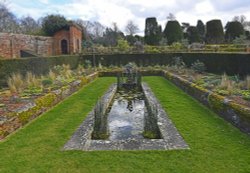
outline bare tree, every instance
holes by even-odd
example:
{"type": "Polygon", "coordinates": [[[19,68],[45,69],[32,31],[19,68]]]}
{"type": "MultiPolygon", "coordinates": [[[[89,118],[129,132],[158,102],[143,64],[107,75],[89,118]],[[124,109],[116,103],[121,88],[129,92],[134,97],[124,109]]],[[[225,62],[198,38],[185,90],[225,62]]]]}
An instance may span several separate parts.
{"type": "Polygon", "coordinates": [[[176,18],[174,14],[173,13],[169,13],[168,17],[167,15],[167,20],[172,21],[176,20],[176,18]]]}
{"type": "Polygon", "coordinates": [[[16,17],[13,13],[11,13],[7,7],[7,1],[0,1],[0,32],[1,32],[18,33],[19,31],[18,21],[16,17]]]}
{"type": "Polygon", "coordinates": [[[105,27],[101,24],[100,23],[95,21],[93,22],[89,21],[85,21],[81,19],[77,19],[75,22],[83,28],[83,31],[86,39],[93,39],[97,38],[102,37],[105,30],[105,27]]]}
{"type": "Polygon", "coordinates": [[[247,19],[245,15],[241,15],[239,16],[234,16],[232,20],[235,21],[236,21],[240,22],[243,26],[245,30],[250,30],[250,21],[247,21],[247,19]]]}
{"type": "Polygon", "coordinates": [[[96,37],[102,37],[105,30],[105,28],[101,23],[97,22],[93,22],[93,33],[95,36],[96,37]]]}
{"type": "Polygon", "coordinates": [[[20,28],[22,33],[27,34],[32,34],[37,33],[39,29],[41,29],[41,27],[39,27],[38,21],[37,23],[36,20],[29,16],[26,17],[24,17],[20,19],[20,28]]]}
{"type": "Polygon", "coordinates": [[[125,26],[125,30],[129,35],[133,35],[139,31],[139,27],[135,24],[134,23],[132,20],[129,20],[127,23],[126,28],[125,26]]]}

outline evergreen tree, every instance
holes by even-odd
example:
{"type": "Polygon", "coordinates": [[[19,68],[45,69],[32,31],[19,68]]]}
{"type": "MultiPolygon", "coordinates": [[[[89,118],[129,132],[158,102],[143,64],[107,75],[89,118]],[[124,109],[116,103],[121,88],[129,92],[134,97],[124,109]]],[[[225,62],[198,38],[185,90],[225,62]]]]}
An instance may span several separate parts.
{"type": "Polygon", "coordinates": [[[161,39],[162,35],[162,31],[161,26],[159,26],[155,17],[150,17],[152,18],[146,18],[145,35],[145,43],[149,45],[159,45],[159,43],[161,39]]]}
{"type": "Polygon", "coordinates": [[[242,24],[240,22],[236,21],[231,21],[233,22],[228,22],[225,28],[226,29],[226,33],[225,36],[226,40],[230,42],[236,38],[236,37],[240,37],[239,36],[244,34],[244,28],[242,24]]]}
{"type": "Polygon", "coordinates": [[[188,27],[187,32],[187,38],[189,42],[189,43],[200,42],[201,40],[199,32],[197,28],[198,27],[193,26],[189,26],[191,27],[188,27]]]}
{"type": "Polygon", "coordinates": [[[200,20],[198,20],[197,23],[196,27],[198,31],[201,41],[204,41],[205,39],[205,27],[204,23],[200,20]]]}
{"type": "Polygon", "coordinates": [[[47,15],[47,16],[43,18],[42,25],[42,29],[46,35],[52,36],[53,35],[58,31],[62,29],[69,29],[69,25],[67,20],[66,20],[64,16],[60,15],[55,15],[51,14],[53,15],[47,15]]]}
{"type": "Polygon", "coordinates": [[[211,20],[206,23],[206,42],[212,44],[220,44],[224,42],[224,33],[221,20],[211,20]]]}
{"type": "Polygon", "coordinates": [[[168,21],[165,28],[163,34],[164,32],[164,37],[166,37],[168,41],[169,46],[170,45],[175,42],[181,42],[181,41],[183,37],[183,33],[180,25],[178,21],[174,20],[172,21],[168,21]]]}

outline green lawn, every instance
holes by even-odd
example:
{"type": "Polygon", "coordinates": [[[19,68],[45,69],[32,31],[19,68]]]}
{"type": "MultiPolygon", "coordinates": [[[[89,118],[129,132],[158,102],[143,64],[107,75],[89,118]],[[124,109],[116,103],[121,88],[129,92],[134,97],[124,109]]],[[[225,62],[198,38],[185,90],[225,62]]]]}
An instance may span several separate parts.
{"type": "Polygon", "coordinates": [[[232,172],[250,172],[250,137],[246,136],[203,106],[201,105],[169,82],[160,77],[145,77],[144,81],[148,82],[151,87],[184,138],[191,148],[190,150],[176,151],[99,151],[92,152],[72,151],[61,151],[61,149],[92,108],[97,100],[115,80],[114,78],[100,78],[82,89],[77,93],[73,95],[57,106],[10,137],[5,141],[0,143],[0,172],[62,172],[68,172],[72,173],[79,172],[137,172],[175,172],[179,173],[184,172],[223,172],[227,173],[232,172]]]}

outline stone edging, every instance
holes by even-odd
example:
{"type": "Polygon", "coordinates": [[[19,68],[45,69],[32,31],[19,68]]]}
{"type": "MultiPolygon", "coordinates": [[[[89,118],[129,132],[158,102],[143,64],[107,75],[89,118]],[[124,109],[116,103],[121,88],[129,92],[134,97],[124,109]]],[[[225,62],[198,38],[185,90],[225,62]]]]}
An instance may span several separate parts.
{"type": "Polygon", "coordinates": [[[163,73],[162,75],[167,79],[173,83],[178,87],[206,106],[230,123],[241,130],[243,132],[249,135],[250,135],[250,108],[243,105],[241,105],[235,102],[213,92],[206,89],[186,80],[177,75],[171,73],[167,71],[162,71],[163,73]]]}
{"type": "MultiPolygon", "coordinates": [[[[76,131],[68,142],[64,146],[63,150],[81,150],[85,151],[102,150],[164,150],[185,149],[189,149],[189,146],[185,142],[179,133],[174,125],[168,117],[166,113],[162,108],[159,102],[154,95],[150,88],[143,82],[142,87],[146,97],[150,97],[150,101],[157,105],[158,110],[157,119],[157,123],[159,127],[161,133],[162,139],[137,139],[117,140],[113,141],[109,140],[92,140],[91,137],[94,127],[94,109],[89,113],[87,117],[76,131]]],[[[116,91],[116,85],[114,84],[109,88],[104,97],[112,97],[116,91]]],[[[104,100],[112,100],[107,98],[104,100]]]]}

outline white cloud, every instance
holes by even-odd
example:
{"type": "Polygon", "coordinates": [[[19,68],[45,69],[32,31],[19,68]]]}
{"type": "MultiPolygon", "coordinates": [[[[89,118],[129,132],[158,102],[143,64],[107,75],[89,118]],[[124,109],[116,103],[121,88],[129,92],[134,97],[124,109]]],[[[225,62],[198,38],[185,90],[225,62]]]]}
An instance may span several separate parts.
{"type": "Polygon", "coordinates": [[[40,0],[38,1],[44,4],[49,4],[49,0],[40,0]]]}
{"type": "Polygon", "coordinates": [[[73,0],[64,0],[56,4],[52,3],[59,0],[38,0],[47,7],[36,6],[30,7],[31,1],[22,0],[26,3],[21,3],[17,0],[13,0],[13,4],[11,10],[16,13],[17,16],[29,15],[37,19],[47,14],[58,13],[63,15],[69,19],[74,19],[79,18],[86,20],[98,21],[106,26],[110,26],[113,22],[117,23],[119,28],[124,31],[125,26],[128,20],[133,20],[139,27],[142,34],[145,26],[145,19],[148,17],[156,17],[164,30],[166,18],[170,12],[174,14],[179,22],[188,22],[192,25],[196,25],[197,20],[200,19],[205,23],[209,20],[214,19],[221,19],[224,25],[236,15],[244,14],[250,21],[250,14],[249,9],[250,5],[249,0],[184,0],[155,0],[151,1],[141,0],[73,0]]]}
{"type": "Polygon", "coordinates": [[[211,13],[210,14],[214,12],[214,8],[210,1],[208,0],[201,2],[196,4],[195,7],[195,12],[199,14],[207,14],[211,13]]]}

